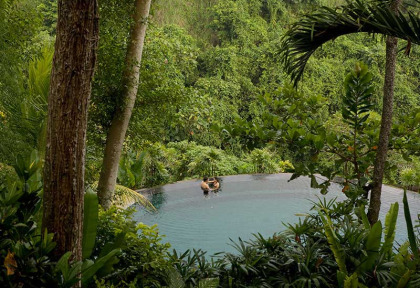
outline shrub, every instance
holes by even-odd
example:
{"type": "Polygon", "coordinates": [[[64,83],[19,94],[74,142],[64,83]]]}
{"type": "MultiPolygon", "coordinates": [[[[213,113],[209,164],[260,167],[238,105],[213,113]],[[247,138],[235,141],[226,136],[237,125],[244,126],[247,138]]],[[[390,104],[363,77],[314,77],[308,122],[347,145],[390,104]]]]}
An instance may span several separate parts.
{"type": "Polygon", "coordinates": [[[418,184],[418,180],[416,176],[417,176],[413,168],[406,168],[402,170],[400,174],[401,183],[404,187],[408,188],[414,186],[418,184]]]}
{"type": "Polygon", "coordinates": [[[170,164],[168,152],[165,146],[159,143],[153,143],[155,144],[148,143],[145,149],[138,151],[129,150],[121,157],[118,174],[118,182],[122,185],[132,188],[149,187],[167,183],[171,180],[168,170],[170,164]]]}
{"type": "Polygon", "coordinates": [[[292,172],[294,170],[294,166],[293,165],[289,160],[284,160],[286,161],[280,161],[279,164],[279,171],[282,172],[292,172]]]}
{"type": "MultiPolygon", "coordinates": [[[[88,285],[93,276],[99,271],[104,275],[112,272],[112,265],[119,250],[115,249],[106,251],[99,257],[77,261],[69,261],[71,253],[67,251],[58,261],[53,252],[56,244],[53,240],[53,234],[40,230],[41,225],[40,216],[42,185],[42,181],[40,173],[41,167],[41,162],[35,150],[29,158],[18,157],[15,166],[15,181],[0,181],[0,233],[2,237],[0,243],[0,257],[4,264],[0,269],[0,282],[6,287],[72,287],[80,280],[83,285],[88,285]]],[[[91,233],[84,231],[83,248],[83,255],[87,254],[90,249],[89,243],[94,243],[94,237],[90,237],[91,233]]],[[[85,199],[85,209],[86,215],[94,216],[95,211],[97,211],[97,200],[92,202],[96,205],[87,205],[90,201],[85,199]]],[[[87,217],[85,227],[96,227],[96,217],[87,217]]],[[[93,194],[95,199],[97,194],[93,194]]]]}
{"type": "Polygon", "coordinates": [[[208,175],[234,175],[240,173],[248,173],[250,170],[248,164],[237,157],[229,154],[222,150],[217,148],[198,145],[194,142],[181,141],[183,142],[169,143],[168,145],[169,149],[174,149],[173,154],[175,158],[171,161],[173,164],[170,169],[174,176],[175,180],[181,180],[187,177],[194,177],[208,175]]]}
{"type": "Polygon", "coordinates": [[[279,166],[273,158],[274,158],[272,154],[266,149],[254,149],[250,154],[248,158],[248,161],[253,164],[254,168],[254,173],[275,173],[280,171],[280,167],[279,166]]]}
{"type": "Polygon", "coordinates": [[[153,186],[194,177],[195,178],[208,175],[215,176],[244,174],[255,173],[266,173],[289,172],[295,169],[290,161],[278,161],[275,152],[271,152],[269,148],[263,149],[255,149],[249,154],[238,157],[221,149],[214,147],[198,145],[196,142],[184,140],[180,142],[170,142],[165,146],[159,143],[147,144],[147,147],[136,152],[132,150],[128,150],[121,158],[118,175],[118,182],[123,185],[134,189],[153,186]]]}
{"type": "Polygon", "coordinates": [[[0,163],[0,183],[6,183],[6,181],[15,182],[18,180],[17,175],[13,167],[7,165],[3,163],[0,163]]]}
{"type": "Polygon", "coordinates": [[[136,283],[136,287],[160,287],[166,284],[169,265],[166,256],[167,250],[171,245],[161,243],[163,237],[159,233],[156,225],[150,227],[141,223],[137,224],[133,219],[134,208],[123,209],[115,207],[112,207],[106,211],[100,210],[99,215],[97,235],[94,253],[95,258],[117,247],[121,247],[122,253],[118,256],[119,262],[114,265],[115,272],[107,277],[103,277],[104,283],[109,286],[124,287],[123,283],[136,283]]]}
{"type": "MultiPolygon", "coordinates": [[[[1,236],[0,247],[0,259],[4,260],[4,266],[2,265],[0,269],[0,283],[9,287],[19,287],[16,285],[28,285],[28,287],[51,287],[58,285],[54,271],[54,265],[49,256],[55,245],[52,239],[52,234],[44,233],[40,233],[37,221],[37,214],[40,208],[41,199],[39,195],[41,183],[37,181],[33,181],[38,171],[36,164],[34,169],[25,169],[29,168],[21,164],[19,171],[26,171],[27,173],[18,175],[22,177],[22,181],[16,180],[13,182],[0,179],[0,232],[1,236]]],[[[6,170],[13,174],[17,175],[9,169],[6,170]]]]}

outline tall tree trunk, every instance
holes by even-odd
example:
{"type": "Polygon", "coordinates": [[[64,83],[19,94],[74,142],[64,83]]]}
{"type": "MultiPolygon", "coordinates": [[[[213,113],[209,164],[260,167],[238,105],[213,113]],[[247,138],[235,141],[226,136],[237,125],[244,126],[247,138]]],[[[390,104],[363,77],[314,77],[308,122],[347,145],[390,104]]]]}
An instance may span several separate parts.
{"type": "Polygon", "coordinates": [[[106,209],[110,207],[115,188],[119,163],[123,144],[128,126],[132,113],[138,90],[140,71],[140,66],[149,13],[151,0],[135,0],[135,9],[133,17],[134,23],[130,32],[130,39],[127,50],[125,68],[123,76],[123,86],[125,90],[122,96],[122,106],[117,108],[108,132],[102,168],[98,188],[99,203],[106,209]]]}
{"type": "Polygon", "coordinates": [[[94,71],[99,30],[97,0],[58,0],[58,12],[57,31],[48,103],[47,140],[44,171],[44,189],[43,228],[55,234],[54,239],[58,245],[55,251],[56,256],[60,256],[67,251],[71,251],[75,260],[80,260],[82,256],[82,243],[84,192],[85,144],[87,121],[88,104],[91,92],[91,83],[94,71]]]}
{"type": "MultiPolygon", "coordinates": [[[[381,195],[384,171],[387,155],[392,123],[393,108],[394,86],[395,72],[398,44],[397,38],[388,36],[386,40],[386,59],[385,76],[383,98],[383,105],[380,131],[379,138],[379,143],[374,166],[373,182],[368,213],[368,218],[371,225],[372,225],[378,221],[381,202],[381,195]]],[[[392,9],[396,14],[397,12],[402,0],[396,0],[392,5],[392,9]]]]}

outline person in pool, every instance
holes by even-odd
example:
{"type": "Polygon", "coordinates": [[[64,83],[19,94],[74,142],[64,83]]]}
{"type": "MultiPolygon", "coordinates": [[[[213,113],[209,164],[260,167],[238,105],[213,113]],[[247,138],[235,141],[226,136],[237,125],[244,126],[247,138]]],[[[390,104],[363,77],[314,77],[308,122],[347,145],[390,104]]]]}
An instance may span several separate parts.
{"type": "Polygon", "coordinates": [[[205,192],[207,192],[211,190],[209,186],[209,180],[207,176],[204,176],[202,181],[200,185],[201,189],[205,192]]]}
{"type": "Polygon", "coordinates": [[[220,186],[220,184],[217,178],[215,177],[213,181],[212,180],[213,184],[213,189],[211,190],[218,190],[220,186]]]}

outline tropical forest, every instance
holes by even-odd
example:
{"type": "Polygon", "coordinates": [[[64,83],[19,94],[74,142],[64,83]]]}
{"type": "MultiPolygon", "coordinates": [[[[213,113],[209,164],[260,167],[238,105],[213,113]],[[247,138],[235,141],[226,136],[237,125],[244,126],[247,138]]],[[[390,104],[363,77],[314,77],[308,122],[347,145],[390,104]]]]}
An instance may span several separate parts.
{"type": "Polygon", "coordinates": [[[0,287],[87,287],[110,288],[135,287],[199,288],[280,287],[291,288],[318,287],[358,288],[375,287],[420,287],[420,1],[411,0],[0,0],[0,287]]]}

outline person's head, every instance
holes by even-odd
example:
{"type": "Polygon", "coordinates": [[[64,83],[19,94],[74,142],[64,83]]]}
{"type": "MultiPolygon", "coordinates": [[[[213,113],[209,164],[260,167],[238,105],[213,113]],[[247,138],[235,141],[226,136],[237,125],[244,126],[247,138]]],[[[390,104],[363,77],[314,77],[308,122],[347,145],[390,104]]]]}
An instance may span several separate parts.
{"type": "Polygon", "coordinates": [[[215,176],[214,181],[214,182],[218,183],[219,181],[215,176]]]}
{"type": "Polygon", "coordinates": [[[208,182],[208,177],[206,176],[204,176],[203,179],[204,182],[208,182]]]}

